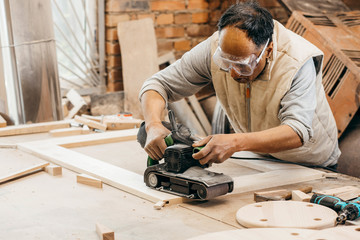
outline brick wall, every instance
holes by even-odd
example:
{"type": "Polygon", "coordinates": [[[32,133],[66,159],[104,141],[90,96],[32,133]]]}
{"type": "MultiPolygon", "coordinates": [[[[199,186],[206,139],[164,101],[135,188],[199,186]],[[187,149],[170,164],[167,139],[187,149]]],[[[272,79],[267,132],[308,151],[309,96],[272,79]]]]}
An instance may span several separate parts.
{"type": "MultiPolygon", "coordinates": [[[[214,0],[106,0],[106,15],[105,19],[106,29],[106,55],[107,89],[109,92],[123,90],[121,66],[121,56],[116,27],[119,22],[146,18],[152,18],[154,23],[159,55],[166,52],[170,51],[174,52],[176,58],[180,58],[184,53],[212,34],[216,29],[216,24],[219,18],[226,8],[235,2],[231,0],[226,1],[214,0]]],[[[276,0],[263,0],[258,2],[270,10],[276,20],[286,23],[288,17],[283,9],[276,0]]]]}

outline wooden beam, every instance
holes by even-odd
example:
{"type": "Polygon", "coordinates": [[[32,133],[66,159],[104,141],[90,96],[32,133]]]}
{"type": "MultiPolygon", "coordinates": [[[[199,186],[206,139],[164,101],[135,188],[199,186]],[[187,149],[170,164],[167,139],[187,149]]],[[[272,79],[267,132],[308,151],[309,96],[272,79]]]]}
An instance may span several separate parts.
{"type": "Polygon", "coordinates": [[[35,171],[43,169],[50,164],[48,163],[42,163],[21,170],[7,175],[5,176],[0,177],[0,183],[3,183],[17,178],[25,176],[35,171]]]}
{"type": "Polygon", "coordinates": [[[102,182],[101,180],[85,174],[80,174],[78,175],[77,176],[77,182],[80,183],[90,186],[92,186],[98,188],[102,188],[102,182]]]}
{"type": "Polygon", "coordinates": [[[292,193],[292,200],[295,201],[310,202],[310,200],[311,196],[299,190],[293,190],[292,193]]]}
{"type": "Polygon", "coordinates": [[[0,129],[0,137],[3,136],[7,136],[18,135],[27,134],[38,133],[47,132],[54,129],[65,128],[71,127],[70,126],[69,121],[52,121],[54,122],[49,122],[39,123],[20,125],[14,126],[10,126],[3,128],[0,129]]]}
{"type": "Polygon", "coordinates": [[[54,165],[50,165],[45,167],[45,172],[46,172],[51,175],[54,176],[61,176],[62,174],[62,167],[54,165]]]}
{"type": "Polygon", "coordinates": [[[79,116],[75,116],[75,120],[76,122],[84,124],[91,128],[99,129],[100,130],[105,131],[107,128],[106,124],[103,124],[86,118],[79,116]]]}
{"type": "Polygon", "coordinates": [[[126,129],[139,128],[143,120],[139,119],[113,119],[104,117],[104,124],[106,124],[108,130],[122,130],[126,129]]]}
{"type": "Polygon", "coordinates": [[[211,130],[212,128],[210,123],[204,111],[196,97],[194,95],[189,97],[188,98],[188,99],[192,108],[193,108],[194,112],[203,128],[206,134],[209,135],[211,134],[211,130]]]}
{"type": "Polygon", "coordinates": [[[107,227],[99,223],[96,223],[96,231],[98,235],[101,240],[114,240],[115,238],[115,236],[114,231],[107,227]]]}
{"type": "Polygon", "coordinates": [[[252,191],[274,187],[275,187],[309,181],[324,178],[324,172],[304,167],[298,166],[300,168],[290,169],[276,170],[267,172],[248,175],[236,177],[233,178],[234,184],[234,191],[229,194],[234,194],[252,191]]]}
{"type": "Polygon", "coordinates": [[[52,137],[62,137],[66,136],[79,135],[83,133],[82,128],[65,128],[61,129],[57,129],[51,130],[49,132],[52,137]]]}

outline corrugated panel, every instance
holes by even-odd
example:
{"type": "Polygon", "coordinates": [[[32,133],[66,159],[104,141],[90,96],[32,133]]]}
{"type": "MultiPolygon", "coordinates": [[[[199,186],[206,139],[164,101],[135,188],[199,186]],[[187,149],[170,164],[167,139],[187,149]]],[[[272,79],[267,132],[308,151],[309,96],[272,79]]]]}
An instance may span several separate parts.
{"type": "Polygon", "coordinates": [[[333,99],[340,87],[342,82],[346,77],[348,73],[348,69],[344,63],[333,54],[325,65],[323,73],[323,83],[325,91],[330,98],[333,99]]]}
{"type": "Polygon", "coordinates": [[[342,49],[341,51],[347,56],[359,67],[360,67],[360,50],[348,50],[342,49]]]}
{"type": "Polygon", "coordinates": [[[358,11],[354,11],[356,12],[347,12],[335,15],[340,19],[340,20],[343,24],[349,27],[357,26],[360,25],[360,12],[358,11]]]}
{"type": "Polygon", "coordinates": [[[336,26],[327,16],[323,15],[304,15],[304,17],[305,17],[311,21],[314,25],[327,26],[332,27],[336,27],[336,26]]]}
{"type": "Polygon", "coordinates": [[[301,23],[294,18],[290,20],[289,25],[289,29],[296,33],[297,34],[301,36],[305,33],[306,29],[301,23]]]}

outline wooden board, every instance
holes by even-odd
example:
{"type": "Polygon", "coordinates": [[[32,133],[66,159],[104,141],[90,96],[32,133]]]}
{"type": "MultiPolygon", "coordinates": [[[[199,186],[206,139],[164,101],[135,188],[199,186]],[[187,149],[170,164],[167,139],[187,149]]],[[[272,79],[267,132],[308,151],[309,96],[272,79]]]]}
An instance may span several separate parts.
{"type": "Polygon", "coordinates": [[[49,165],[49,163],[40,163],[42,164],[37,164],[33,166],[28,167],[15,172],[9,174],[4,176],[0,176],[0,184],[14,179],[19,178],[23,176],[25,176],[29,174],[38,170],[44,169],[45,167],[49,165]]]}
{"type": "Polygon", "coordinates": [[[325,229],[317,232],[311,235],[308,239],[311,240],[320,240],[318,239],[327,240],[331,240],[348,239],[352,239],[357,240],[355,239],[360,239],[360,226],[337,226],[337,227],[325,229]]]}
{"type": "Polygon", "coordinates": [[[239,209],[236,214],[236,218],[239,224],[248,228],[260,228],[262,227],[267,228],[271,227],[286,228],[298,228],[317,229],[321,229],[335,226],[335,222],[337,215],[335,211],[327,207],[320,205],[310,203],[293,201],[271,201],[267,202],[256,203],[247,205],[239,209]]]}
{"type": "Polygon", "coordinates": [[[325,190],[319,191],[316,193],[338,197],[345,201],[355,198],[358,198],[356,197],[360,196],[360,188],[353,186],[344,186],[342,187],[325,190]]]}
{"type": "Polygon", "coordinates": [[[50,130],[49,132],[51,136],[56,137],[60,137],[76,135],[82,134],[82,128],[66,128],[62,129],[58,129],[50,130]]]}
{"type": "Polygon", "coordinates": [[[187,240],[220,240],[224,239],[229,240],[258,240],[265,239],[288,240],[292,240],[307,239],[313,234],[319,232],[316,230],[305,229],[289,228],[262,228],[258,229],[245,229],[224,231],[206,234],[196,237],[187,240]]]}
{"type": "Polygon", "coordinates": [[[103,225],[99,223],[96,223],[96,231],[98,235],[101,240],[114,240],[115,236],[114,231],[103,225]]]}
{"type": "Polygon", "coordinates": [[[153,22],[151,18],[146,18],[138,20],[121,22],[118,25],[118,37],[120,45],[122,62],[123,80],[125,96],[124,103],[124,110],[132,113],[135,118],[142,118],[140,102],[139,102],[138,97],[140,90],[145,80],[150,77],[158,71],[159,72],[157,46],[153,22]]]}
{"type": "Polygon", "coordinates": [[[103,122],[107,127],[108,130],[122,130],[126,129],[139,128],[143,120],[139,119],[129,119],[123,118],[125,119],[117,118],[104,117],[104,121],[103,122]]]}
{"type": "Polygon", "coordinates": [[[9,136],[27,134],[38,133],[47,132],[53,129],[66,128],[70,127],[69,121],[56,121],[52,122],[49,122],[39,123],[20,125],[14,126],[10,126],[3,128],[0,129],[0,137],[3,136],[9,136]]]}
{"type": "Polygon", "coordinates": [[[231,194],[236,194],[240,193],[274,187],[282,186],[288,184],[292,184],[300,182],[304,182],[322,178],[324,177],[324,173],[320,171],[303,167],[297,166],[299,168],[290,168],[293,166],[289,165],[290,169],[283,169],[266,172],[255,174],[248,176],[241,176],[233,178],[234,182],[234,190],[231,194]]]}
{"type": "MultiPolygon", "coordinates": [[[[44,141],[27,142],[18,144],[18,148],[29,152],[46,160],[67,168],[80,173],[84,173],[102,180],[103,182],[146,199],[155,203],[159,201],[164,201],[170,204],[182,202],[186,199],[154,190],[145,186],[142,175],[82,154],[65,148],[77,147],[117,142],[133,140],[136,140],[137,129],[130,130],[125,130],[102,133],[92,134],[85,136],[75,136],[60,138],[55,138],[44,141]]],[[[272,163],[272,171],[234,177],[234,190],[232,194],[247,192],[266,188],[316,179],[323,177],[323,172],[298,166],[279,164],[278,170],[272,163]]],[[[134,159],[122,158],[119,155],[119,161],[134,161],[134,159]]],[[[219,167],[221,173],[221,165],[216,165],[219,167]]],[[[239,165],[239,169],[243,168],[239,165]]],[[[235,173],[237,169],[233,169],[235,173]]]]}
{"type": "Polygon", "coordinates": [[[75,116],[75,118],[74,118],[76,122],[81,123],[88,126],[88,127],[98,129],[104,131],[108,128],[107,127],[106,124],[99,123],[99,122],[88,119],[84,117],[79,116],[75,116]]]}

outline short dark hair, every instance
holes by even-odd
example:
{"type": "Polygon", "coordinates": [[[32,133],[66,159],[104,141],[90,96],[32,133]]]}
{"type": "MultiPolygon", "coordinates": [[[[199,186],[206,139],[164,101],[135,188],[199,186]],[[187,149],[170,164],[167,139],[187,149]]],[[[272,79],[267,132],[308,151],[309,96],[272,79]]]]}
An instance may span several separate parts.
{"type": "Polygon", "coordinates": [[[272,16],[269,11],[262,7],[255,1],[248,1],[235,4],[229,7],[221,17],[218,23],[218,30],[220,31],[228,26],[233,26],[239,29],[246,31],[248,37],[256,44],[257,48],[266,43],[267,39],[272,40],[272,37],[274,25],[272,16]]]}

